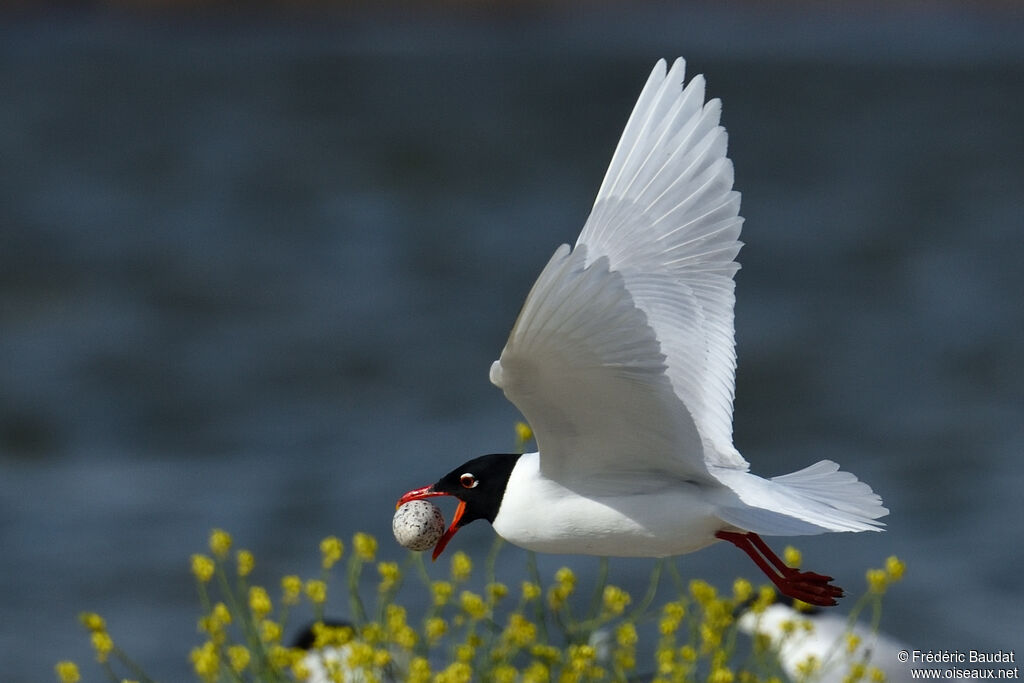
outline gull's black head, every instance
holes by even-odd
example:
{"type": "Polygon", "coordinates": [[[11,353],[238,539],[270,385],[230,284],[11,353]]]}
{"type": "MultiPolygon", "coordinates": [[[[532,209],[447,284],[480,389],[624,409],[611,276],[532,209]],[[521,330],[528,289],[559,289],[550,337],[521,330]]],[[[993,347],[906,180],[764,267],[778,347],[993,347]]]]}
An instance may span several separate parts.
{"type": "Polygon", "coordinates": [[[459,502],[452,523],[434,548],[432,558],[436,559],[459,528],[478,519],[484,519],[492,523],[498,513],[509,478],[521,454],[491,454],[474,458],[448,473],[433,485],[409,491],[399,499],[398,506],[414,500],[437,496],[454,496],[459,502]]]}

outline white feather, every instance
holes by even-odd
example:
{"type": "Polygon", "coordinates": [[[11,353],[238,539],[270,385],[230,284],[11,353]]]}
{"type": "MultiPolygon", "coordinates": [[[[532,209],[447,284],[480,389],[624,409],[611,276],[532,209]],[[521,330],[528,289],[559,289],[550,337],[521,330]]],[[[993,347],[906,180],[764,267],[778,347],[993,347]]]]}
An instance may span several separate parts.
{"type": "MultiPolygon", "coordinates": [[[[886,510],[871,489],[828,461],[768,481],[747,472],[748,464],[732,445],[732,417],[736,361],[733,323],[735,258],[740,249],[739,194],[733,190],[733,163],[726,157],[727,135],[719,124],[720,102],[704,100],[704,80],[699,75],[683,88],[685,64],[678,58],[667,72],[664,60],[656,64],[627,123],[589,217],[572,251],[566,244],[555,252],[530,292],[499,359],[491,367],[491,379],[521,411],[535,432],[541,458],[531,485],[540,477],[577,494],[601,480],[605,503],[634,523],[629,496],[649,495],[668,481],[716,510],[718,528],[730,527],[770,534],[803,534],[827,531],[873,529],[886,510]]],[[[529,516],[529,501],[503,502],[499,517],[510,519],[509,507],[529,516]]],[[[601,515],[591,534],[616,524],[601,515]]],[[[701,542],[712,542],[714,529],[701,542]]]]}

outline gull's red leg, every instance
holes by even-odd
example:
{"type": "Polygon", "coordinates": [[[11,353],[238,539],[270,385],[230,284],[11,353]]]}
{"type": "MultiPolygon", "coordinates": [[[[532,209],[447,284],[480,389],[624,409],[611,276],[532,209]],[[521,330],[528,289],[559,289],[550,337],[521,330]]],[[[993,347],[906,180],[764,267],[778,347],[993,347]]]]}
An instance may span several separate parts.
{"type": "Polygon", "coordinates": [[[751,532],[742,533],[738,532],[719,531],[715,534],[719,539],[728,541],[744,551],[778,588],[783,595],[819,606],[831,606],[837,604],[836,599],[843,596],[843,590],[829,583],[833,578],[811,572],[803,572],[785,565],[758,535],[751,532]]]}
{"type": "Polygon", "coordinates": [[[772,563],[783,575],[788,577],[798,575],[802,576],[804,580],[817,581],[826,584],[834,579],[833,577],[822,575],[812,572],[801,572],[797,569],[788,566],[779,558],[774,553],[758,534],[750,532],[746,535],[759,552],[769,559],[772,563]]]}

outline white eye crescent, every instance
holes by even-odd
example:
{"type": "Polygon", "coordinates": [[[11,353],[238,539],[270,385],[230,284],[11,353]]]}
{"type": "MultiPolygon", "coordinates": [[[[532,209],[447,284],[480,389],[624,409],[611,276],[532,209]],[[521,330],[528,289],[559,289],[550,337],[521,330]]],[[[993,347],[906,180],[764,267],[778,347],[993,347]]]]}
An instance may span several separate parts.
{"type": "Polygon", "coordinates": [[[460,477],[460,482],[463,487],[469,489],[475,488],[479,482],[473,474],[466,472],[468,473],[463,473],[460,477]]]}

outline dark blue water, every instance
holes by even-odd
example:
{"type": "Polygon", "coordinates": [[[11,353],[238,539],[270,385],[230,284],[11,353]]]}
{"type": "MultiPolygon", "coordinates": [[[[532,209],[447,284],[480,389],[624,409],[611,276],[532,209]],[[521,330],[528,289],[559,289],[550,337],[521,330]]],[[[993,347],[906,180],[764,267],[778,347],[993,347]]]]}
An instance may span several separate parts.
{"type": "MultiPolygon", "coordinates": [[[[1024,376],[1022,229],[1024,222],[1024,54],[1019,17],[961,11],[808,14],[807,6],[773,13],[741,5],[722,10],[641,10],[459,17],[262,20],[135,18],[83,15],[6,19],[0,29],[0,665],[5,681],[49,680],[57,658],[92,659],[75,614],[100,610],[118,642],[166,681],[184,678],[198,614],[186,562],[214,526],[227,528],[258,557],[257,579],[273,585],[284,572],[315,573],[319,538],[365,530],[379,535],[386,553],[394,498],[472,456],[509,448],[516,412],[486,379],[526,291],[556,244],[575,239],[634,99],[656,57],[684,54],[722,99],[747,220],[738,282],[736,442],[759,474],[779,474],[828,456],[871,483],[892,508],[887,532],[802,539],[806,563],[859,593],[864,569],[895,553],[908,562],[908,577],[888,598],[884,628],[918,649],[1014,648],[1020,645],[1024,376]]],[[[684,573],[706,577],[756,574],[733,548],[715,547],[679,561],[684,573]]],[[[639,591],[650,564],[613,561],[613,579],[639,591]]],[[[482,553],[492,533],[481,523],[460,533],[453,546],[482,553]]],[[[520,551],[506,548],[503,558],[515,567],[520,551]]],[[[585,574],[594,561],[573,560],[585,574]]]]}

